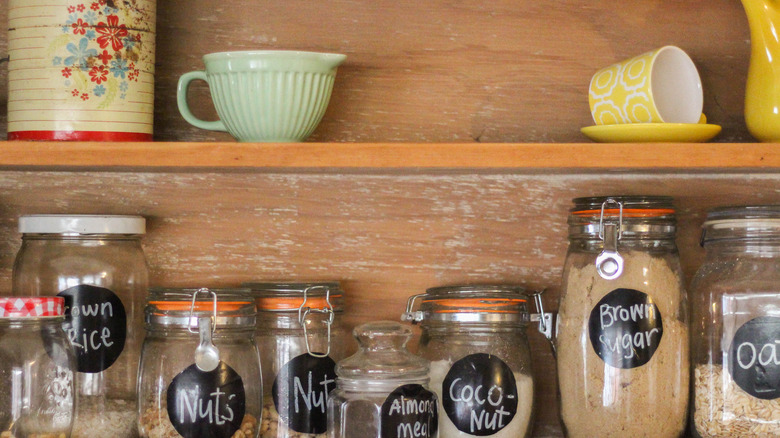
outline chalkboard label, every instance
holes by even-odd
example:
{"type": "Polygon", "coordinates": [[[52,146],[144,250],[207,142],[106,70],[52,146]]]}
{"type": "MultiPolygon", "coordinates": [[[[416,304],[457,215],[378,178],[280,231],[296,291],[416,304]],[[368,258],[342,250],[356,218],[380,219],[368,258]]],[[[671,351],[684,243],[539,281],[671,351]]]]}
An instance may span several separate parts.
{"type": "Polygon", "coordinates": [[[435,437],[438,429],[438,408],[436,395],[419,384],[407,384],[397,388],[387,397],[381,408],[381,438],[420,438],[435,437]]]}
{"type": "Polygon", "coordinates": [[[173,379],[167,389],[167,407],[169,419],[178,433],[186,438],[230,438],[239,430],[245,414],[245,391],[242,379],[232,368],[221,360],[216,369],[206,372],[199,369],[195,364],[191,365],[173,379]]]}
{"type": "Polygon", "coordinates": [[[80,285],[62,291],[57,295],[64,298],[66,319],[63,324],[63,328],[69,338],[74,349],[77,362],[77,371],[84,373],[97,373],[108,369],[118,358],[124,349],[127,329],[127,320],[124,306],[118,296],[109,289],[88,285],[80,285]]]}
{"type": "Polygon", "coordinates": [[[512,420],[517,412],[518,398],[515,376],[507,364],[497,357],[483,353],[469,355],[454,363],[443,381],[442,388],[442,407],[457,429],[470,435],[479,436],[487,436],[495,434],[507,426],[512,420]]]}
{"type": "Polygon", "coordinates": [[[273,383],[272,394],[275,406],[279,415],[291,430],[306,434],[324,434],[327,429],[327,402],[330,394],[335,388],[335,361],[329,357],[320,358],[307,354],[302,354],[287,362],[279,371],[273,383]]]}
{"type": "Polygon", "coordinates": [[[662,318],[658,308],[650,296],[637,290],[620,288],[612,291],[601,299],[591,312],[589,320],[589,334],[591,343],[596,353],[604,362],[612,367],[626,369],[642,366],[649,362],[660,344],[663,333],[662,318]]]}
{"type": "Polygon", "coordinates": [[[780,398],[780,355],[777,350],[780,345],[780,317],[762,316],[751,320],[740,327],[735,334],[728,355],[728,368],[736,384],[746,392],[754,397],[767,400],[780,398]]]}

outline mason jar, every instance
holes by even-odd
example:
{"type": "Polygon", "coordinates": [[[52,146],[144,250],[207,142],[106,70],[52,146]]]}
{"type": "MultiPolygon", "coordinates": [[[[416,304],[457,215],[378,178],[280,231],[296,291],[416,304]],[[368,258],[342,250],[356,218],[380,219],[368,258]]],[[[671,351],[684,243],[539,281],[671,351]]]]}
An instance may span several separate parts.
{"type": "Polygon", "coordinates": [[[261,438],[297,438],[324,437],[327,429],[327,399],[335,388],[335,362],[344,358],[350,339],[341,321],[344,308],[342,291],[338,282],[288,283],[262,283],[256,282],[243,284],[251,289],[257,305],[258,317],[255,338],[261,357],[263,376],[263,408],[261,438]]]}
{"type": "Polygon", "coordinates": [[[74,348],[78,373],[76,377],[77,412],[73,430],[74,437],[95,437],[107,435],[129,437],[137,436],[135,401],[136,397],[137,369],[142,337],[142,314],[139,302],[146,292],[148,280],[147,267],[140,240],[145,231],[145,218],[138,216],[59,215],[30,215],[19,218],[19,230],[22,234],[22,243],[13,268],[13,294],[17,296],[59,296],[65,298],[65,320],[63,327],[74,348]]]}
{"type": "Polygon", "coordinates": [[[381,321],[362,324],[354,329],[353,333],[359,344],[359,352],[337,363],[337,387],[328,400],[328,438],[373,438],[402,437],[433,438],[438,437],[438,400],[436,394],[429,389],[429,361],[414,355],[405,348],[412,335],[411,329],[397,322],[381,321]]]}
{"type": "Polygon", "coordinates": [[[446,438],[487,436],[498,438],[521,438],[530,436],[533,422],[534,400],[534,383],[530,349],[525,329],[531,320],[529,308],[529,296],[523,287],[508,285],[461,285],[430,288],[427,293],[410,297],[403,319],[420,324],[422,331],[417,354],[430,361],[430,386],[439,398],[439,434],[446,438]]]}
{"type": "Polygon", "coordinates": [[[671,198],[643,196],[576,198],[569,216],[569,248],[565,262],[557,332],[557,358],[562,422],[568,437],[637,437],[674,438],[682,435],[686,426],[689,373],[689,350],[686,297],[675,239],[676,226],[675,213],[671,198]]]}
{"type": "Polygon", "coordinates": [[[0,301],[0,435],[4,438],[48,438],[70,437],[74,410],[73,374],[76,367],[72,349],[62,328],[64,300],[60,297],[2,297],[0,301]]]}
{"type": "Polygon", "coordinates": [[[255,304],[247,289],[150,289],[145,310],[146,332],[139,369],[138,427],[141,437],[157,438],[182,436],[190,438],[254,438],[258,436],[262,409],[262,386],[259,354],[254,341],[256,318],[255,304]]]}
{"type": "Polygon", "coordinates": [[[718,208],[709,212],[703,225],[702,242],[706,257],[692,281],[692,372],[692,420],[697,438],[725,437],[734,438],[780,436],[780,359],[776,350],[780,336],[780,205],[769,206],[739,206],[718,208]]]}

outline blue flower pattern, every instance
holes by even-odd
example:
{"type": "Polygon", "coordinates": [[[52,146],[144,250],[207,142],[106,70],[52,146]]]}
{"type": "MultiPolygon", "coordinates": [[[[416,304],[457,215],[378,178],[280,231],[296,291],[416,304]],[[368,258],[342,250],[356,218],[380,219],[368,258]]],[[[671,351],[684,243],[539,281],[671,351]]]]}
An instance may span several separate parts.
{"type": "Polygon", "coordinates": [[[116,59],[112,61],[109,70],[115,77],[125,79],[125,74],[128,69],[126,60],[119,58],[121,59],[116,59]]]}
{"type": "Polygon", "coordinates": [[[123,43],[127,50],[132,50],[136,43],[135,39],[132,37],[126,37],[123,39],[123,43]]]}
{"type": "Polygon", "coordinates": [[[89,39],[85,38],[80,39],[78,47],[72,43],[67,44],[66,48],[72,55],[64,59],[64,65],[69,66],[79,67],[83,69],[87,69],[87,58],[99,56],[97,50],[93,48],[88,48],[89,39]]]}
{"type": "Polygon", "coordinates": [[[97,20],[97,14],[93,11],[89,11],[84,14],[84,21],[88,22],[91,25],[95,25],[95,24],[97,20]]]}
{"type": "MultiPolygon", "coordinates": [[[[64,34],[77,34],[74,30],[74,24],[79,23],[79,28],[85,30],[83,37],[64,46],[68,53],[54,56],[51,61],[53,66],[63,66],[87,72],[91,69],[89,59],[100,57],[100,51],[95,48],[90,48],[90,42],[95,41],[98,35],[94,28],[103,17],[120,13],[119,9],[110,6],[106,6],[98,10],[84,10],[84,7],[79,8],[79,12],[72,12],[72,7],[68,7],[69,11],[64,24],[60,28],[64,34]]],[[[112,99],[118,94],[119,99],[125,100],[130,87],[129,82],[133,80],[137,81],[137,77],[127,76],[133,70],[128,67],[129,60],[125,59],[117,52],[113,60],[106,66],[113,77],[103,84],[92,84],[92,88],[85,88],[81,90],[81,94],[74,97],[83,99],[84,93],[90,93],[94,96],[112,99]]],[[[141,46],[133,34],[122,39],[124,49],[129,51],[141,46]]],[[[78,83],[66,77],[62,83],[68,88],[68,94],[73,94],[72,86],[79,87],[78,83]]],[[[90,87],[89,80],[86,87],[90,87]]]]}

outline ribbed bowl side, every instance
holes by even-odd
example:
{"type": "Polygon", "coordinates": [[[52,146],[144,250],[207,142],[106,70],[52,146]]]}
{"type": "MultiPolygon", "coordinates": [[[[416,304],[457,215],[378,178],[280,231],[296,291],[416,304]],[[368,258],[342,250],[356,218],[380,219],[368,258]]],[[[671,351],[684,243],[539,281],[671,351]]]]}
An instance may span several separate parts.
{"type": "Polygon", "coordinates": [[[209,87],[213,102],[220,119],[225,125],[229,133],[239,140],[245,139],[238,133],[242,131],[237,128],[241,125],[240,106],[236,98],[242,94],[236,87],[238,83],[238,73],[217,73],[209,75],[208,79],[209,87]]]}
{"type": "Polygon", "coordinates": [[[335,79],[335,75],[319,74],[312,74],[310,78],[310,92],[304,95],[304,105],[311,116],[301,120],[299,128],[305,138],[310,136],[316,128],[322,119],[329,103],[335,79]]]}
{"type": "Polygon", "coordinates": [[[334,74],[294,72],[258,71],[211,74],[209,78],[212,97],[218,113],[231,134],[242,141],[267,141],[290,142],[304,140],[314,131],[324,115],[330,98],[335,78],[334,74]]]}

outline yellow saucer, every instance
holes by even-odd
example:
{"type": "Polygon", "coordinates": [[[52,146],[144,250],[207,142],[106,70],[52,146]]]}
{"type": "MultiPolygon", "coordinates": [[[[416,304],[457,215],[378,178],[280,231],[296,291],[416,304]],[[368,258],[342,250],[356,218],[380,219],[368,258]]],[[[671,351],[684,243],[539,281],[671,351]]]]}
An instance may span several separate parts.
{"type": "Polygon", "coordinates": [[[721,126],[703,123],[695,124],[671,123],[639,123],[635,124],[597,125],[582,128],[581,132],[593,141],[613,143],[654,142],[705,142],[715,137],[721,130],[721,126]]]}

